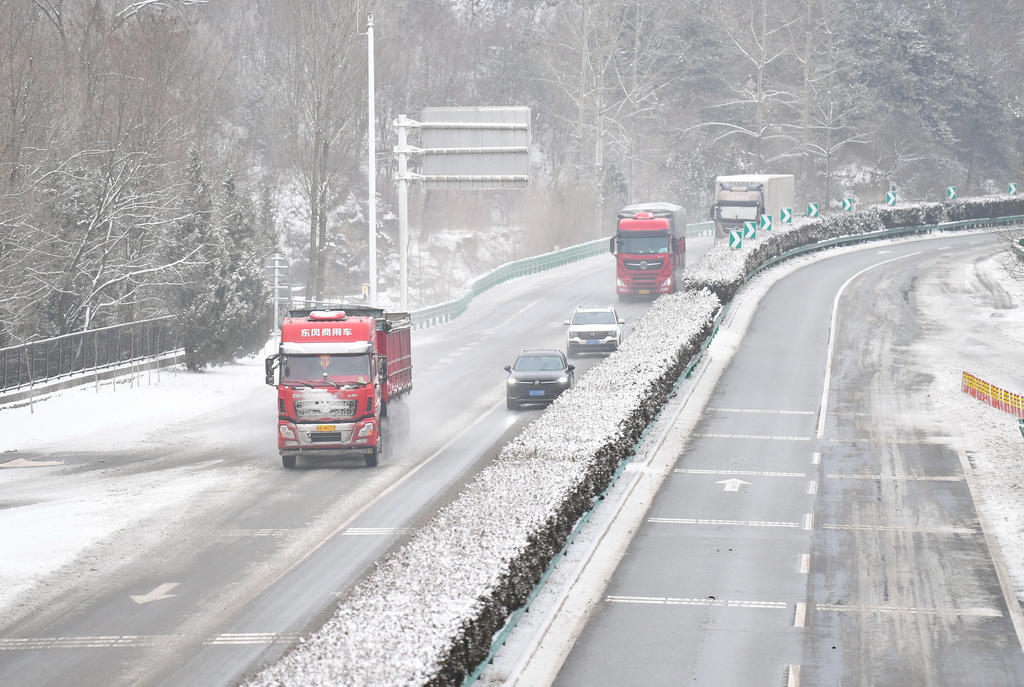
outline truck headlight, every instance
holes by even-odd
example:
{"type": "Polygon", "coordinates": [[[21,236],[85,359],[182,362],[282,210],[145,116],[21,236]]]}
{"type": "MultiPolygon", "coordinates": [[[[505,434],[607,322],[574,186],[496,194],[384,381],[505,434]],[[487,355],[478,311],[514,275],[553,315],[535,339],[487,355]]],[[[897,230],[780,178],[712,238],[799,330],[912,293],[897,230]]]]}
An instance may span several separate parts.
{"type": "Polygon", "coordinates": [[[375,429],[375,422],[368,422],[359,429],[357,436],[360,438],[364,438],[372,435],[375,429]]]}

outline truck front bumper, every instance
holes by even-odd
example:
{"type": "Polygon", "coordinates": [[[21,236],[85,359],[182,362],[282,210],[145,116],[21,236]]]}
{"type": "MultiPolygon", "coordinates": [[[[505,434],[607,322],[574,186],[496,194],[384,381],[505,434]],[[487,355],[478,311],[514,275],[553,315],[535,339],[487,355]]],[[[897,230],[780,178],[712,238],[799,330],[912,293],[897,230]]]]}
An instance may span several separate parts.
{"type": "Polygon", "coordinates": [[[370,452],[379,445],[378,421],[374,418],[353,423],[295,423],[289,420],[279,420],[278,429],[278,438],[279,450],[283,453],[314,451],[347,451],[370,452]]]}
{"type": "Polygon", "coordinates": [[[625,280],[619,277],[616,281],[616,293],[622,295],[646,295],[667,293],[671,293],[673,289],[671,277],[643,279],[641,280],[625,280]]]}

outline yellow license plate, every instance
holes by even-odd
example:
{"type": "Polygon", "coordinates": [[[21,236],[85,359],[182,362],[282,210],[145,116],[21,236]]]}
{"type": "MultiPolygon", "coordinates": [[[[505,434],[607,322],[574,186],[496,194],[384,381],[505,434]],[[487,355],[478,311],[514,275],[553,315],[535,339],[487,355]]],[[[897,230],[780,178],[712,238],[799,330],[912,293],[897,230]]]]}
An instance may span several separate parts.
{"type": "Polygon", "coordinates": [[[332,432],[336,430],[336,425],[316,425],[316,431],[323,432],[332,432]]]}
{"type": "Polygon", "coordinates": [[[642,290],[638,290],[638,293],[642,295],[648,295],[650,292],[650,290],[644,289],[640,289],[642,290]]]}

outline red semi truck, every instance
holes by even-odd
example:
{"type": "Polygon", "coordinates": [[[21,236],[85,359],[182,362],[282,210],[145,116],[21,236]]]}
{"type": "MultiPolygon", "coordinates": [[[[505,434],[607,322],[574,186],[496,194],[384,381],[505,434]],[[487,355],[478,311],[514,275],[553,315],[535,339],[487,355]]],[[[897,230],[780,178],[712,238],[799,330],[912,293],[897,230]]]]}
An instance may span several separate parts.
{"type": "Polygon", "coordinates": [[[389,427],[383,421],[398,409],[390,405],[412,390],[411,339],[411,321],[408,313],[387,313],[382,309],[363,306],[337,306],[330,309],[291,311],[282,324],[279,352],[266,359],[266,384],[278,386],[278,446],[284,468],[294,468],[298,457],[325,457],[349,454],[364,454],[366,466],[375,467],[384,449],[389,427]]]}
{"type": "Polygon", "coordinates": [[[633,295],[645,296],[676,292],[685,264],[685,221],[682,215],[682,208],[672,203],[653,202],[630,205],[619,211],[615,235],[610,239],[610,252],[616,256],[616,289],[620,302],[633,295]]]}

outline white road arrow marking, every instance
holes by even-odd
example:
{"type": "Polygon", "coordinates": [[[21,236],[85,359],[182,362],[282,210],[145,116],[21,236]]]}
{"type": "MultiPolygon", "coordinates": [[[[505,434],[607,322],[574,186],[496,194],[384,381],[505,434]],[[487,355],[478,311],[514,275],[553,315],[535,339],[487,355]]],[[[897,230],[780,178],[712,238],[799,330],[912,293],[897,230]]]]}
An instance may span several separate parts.
{"type": "Polygon", "coordinates": [[[734,492],[739,491],[740,485],[749,485],[750,483],[743,480],[738,479],[734,478],[735,479],[724,480],[715,483],[726,485],[724,491],[728,492],[732,491],[734,492]]]}
{"type": "Polygon", "coordinates": [[[142,604],[173,597],[173,595],[166,593],[177,587],[180,583],[163,583],[147,595],[132,595],[130,598],[138,604],[142,604]]]}

